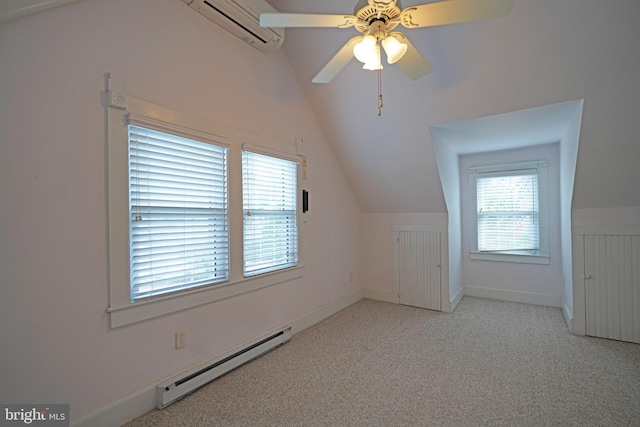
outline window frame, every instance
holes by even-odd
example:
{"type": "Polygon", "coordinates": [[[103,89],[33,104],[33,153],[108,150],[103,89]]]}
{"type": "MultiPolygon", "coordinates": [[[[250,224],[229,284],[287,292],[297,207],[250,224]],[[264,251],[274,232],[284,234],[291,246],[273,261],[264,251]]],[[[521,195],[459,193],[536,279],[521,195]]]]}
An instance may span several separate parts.
{"type": "MultiPolygon", "coordinates": [[[[149,132],[157,137],[165,149],[169,146],[170,140],[176,137],[183,139],[180,143],[171,145],[171,149],[178,149],[182,143],[194,142],[198,144],[211,146],[210,155],[202,158],[207,161],[212,161],[220,165],[210,169],[212,174],[208,178],[217,178],[218,186],[211,187],[207,197],[217,194],[216,209],[219,213],[215,216],[222,216],[222,222],[218,219],[219,226],[215,229],[215,235],[222,238],[222,251],[218,252],[223,269],[205,281],[201,280],[193,284],[182,283],[170,287],[166,285],[156,290],[144,291],[137,289],[138,297],[134,296],[135,285],[131,283],[131,302],[135,303],[174,293],[223,283],[229,280],[230,272],[229,264],[230,256],[229,246],[228,171],[228,145],[215,138],[204,135],[191,135],[188,139],[185,135],[194,133],[174,126],[169,127],[165,124],[161,124],[154,120],[129,114],[127,118],[129,133],[128,143],[129,161],[129,181],[130,201],[129,205],[130,215],[130,242],[129,247],[132,260],[136,251],[131,243],[134,238],[134,234],[147,236],[156,234],[152,232],[137,233],[136,230],[153,230],[154,227],[143,226],[139,228],[138,225],[144,225],[147,216],[142,212],[153,211],[158,207],[150,203],[140,203],[134,204],[132,189],[136,188],[135,194],[139,195],[145,199],[149,200],[149,188],[145,193],[145,185],[136,183],[144,173],[144,165],[153,160],[158,151],[153,150],[147,158],[147,151],[143,148],[145,143],[137,140],[131,141],[132,128],[141,130],[133,133],[141,138],[149,132]],[[141,154],[142,162],[132,162],[132,151],[141,154]],[[140,219],[134,221],[132,209],[136,209],[140,219]],[[135,167],[136,176],[130,176],[135,167]],[[221,158],[220,163],[215,159],[221,158]],[[162,126],[162,130],[157,129],[162,126]],[[167,134],[167,138],[162,136],[167,134]]],[[[186,215],[180,206],[174,214],[186,215]]],[[[162,169],[161,172],[166,179],[168,169],[162,169]]],[[[148,243],[147,247],[151,246],[156,247],[155,243],[151,245],[151,240],[145,239],[148,243]]],[[[153,284],[137,286],[141,287],[156,286],[154,280],[153,284]]],[[[174,173],[172,177],[184,178],[184,175],[178,175],[174,173]]],[[[150,180],[152,189],[158,183],[150,180]]],[[[164,190],[160,195],[164,198],[167,194],[164,190]]],[[[152,276],[161,272],[151,268],[154,272],[152,276]]],[[[138,280],[142,281],[142,276],[136,276],[138,280]]],[[[148,221],[151,226],[156,221],[148,221]]],[[[131,268],[130,275],[135,276],[131,268]]],[[[211,200],[209,198],[206,202],[210,204],[211,200]]],[[[152,242],[158,242],[155,237],[152,242]]],[[[151,257],[151,253],[144,256],[151,257]]],[[[174,184],[179,182],[173,179],[174,184]]],[[[163,222],[168,219],[164,216],[163,222]]],[[[180,221],[185,221],[183,216],[180,221]]],[[[176,160],[172,156],[171,161],[176,160]]],[[[132,283],[135,278],[131,277],[132,283]]],[[[176,164],[173,164],[175,170],[176,164]]]]}
{"type": "Polygon", "coordinates": [[[545,159],[527,162],[507,163],[469,167],[468,171],[470,203],[469,211],[470,215],[469,227],[470,233],[470,259],[476,260],[538,264],[550,264],[549,247],[549,234],[548,171],[548,163],[545,159]],[[538,227],[539,249],[537,253],[528,253],[513,251],[499,251],[487,252],[478,250],[478,226],[477,203],[477,178],[493,174],[507,176],[512,176],[521,175],[521,170],[536,170],[538,178],[538,227]],[[513,175],[507,173],[513,171],[513,175]]]}
{"type": "Polygon", "coordinates": [[[280,153],[269,152],[263,149],[246,144],[242,146],[242,162],[243,184],[242,190],[243,202],[243,273],[244,277],[252,277],[279,271],[299,265],[299,249],[300,245],[299,241],[300,215],[298,215],[300,203],[299,197],[300,179],[300,159],[296,157],[286,156],[280,153]],[[247,257],[245,244],[246,234],[246,206],[244,205],[245,197],[245,161],[244,157],[245,153],[250,154],[254,154],[271,158],[290,162],[295,165],[295,173],[293,195],[295,205],[293,209],[295,217],[295,262],[262,268],[255,270],[247,271],[246,265],[247,261],[247,257]]]}
{"type": "MultiPolygon", "coordinates": [[[[242,275],[242,204],[241,151],[243,143],[250,143],[265,150],[296,158],[297,152],[294,146],[281,144],[232,128],[144,101],[115,90],[110,90],[105,93],[106,102],[107,198],[108,246],[107,251],[108,263],[109,303],[106,309],[112,329],[236,296],[303,277],[305,269],[302,250],[300,248],[298,266],[246,278],[242,275]],[[225,282],[187,290],[147,300],[132,303],[130,298],[129,247],[128,128],[127,118],[131,115],[141,117],[158,126],[158,130],[169,129],[185,132],[184,136],[193,139],[200,137],[213,138],[217,145],[224,144],[228,145],[228,205],[229,213],[230,279],[225,282]]],[[[298,208],[296,216],[300,225],[301,214],[298,208]]]]}

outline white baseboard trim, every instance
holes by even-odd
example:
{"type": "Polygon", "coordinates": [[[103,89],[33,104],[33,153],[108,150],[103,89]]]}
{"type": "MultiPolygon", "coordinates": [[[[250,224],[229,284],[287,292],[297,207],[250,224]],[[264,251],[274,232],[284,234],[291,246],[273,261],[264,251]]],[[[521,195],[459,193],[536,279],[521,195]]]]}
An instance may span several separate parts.
{"type": "Polygon", "coordinates": [[[453,313],[465,294],[465,287],[461,286],[454,295],[452,299],[451,300],[451,309],[450,313],[453,313]]]}
{"type": "Polygon", "coordinates": [[[553,307],[562,308],[562,297],[553,295],[533,293],[509,290],[487,288],[481,287],[464,285],[464,295],[467,296],[515,302],[553,307]]]}
{"type": "MultiPolygon", "coordinates": [[[[397,295],[391,292],[380,291],[370,290],[364,289],[364,298],[385,302],[397,304],[400,304],[399,299],[397,295]]],[[[448,305],[446,300],[443,301],[443,306],[442,313],[452,313],[462,299],[464,295],[464,288],[460,287],[448,305]]]]}
{"type": "Polygon", "coordinates": [[[567,301],[563,296],[562,301],[562,311],[565,322],[569,331],[569,332],[574,333],[573,326],[573,317],[572,313],[567,304],[567,301]]]}
{"type": "Polygon", "coordinates": [[[391,292],[379,291],[364,289],[364,298],[380,301],[398,304],[399,303],[398,296],[391,292]]]}
{"type": "Polygon", "coordinates": [[[307,314],[291,322],[292,334],[295,334],[307,328],[346,308],[364,298],[364,291],[360,290],[352,294],[345,296],[326,304],[307,314]]]}
{"type": "MultiPolygon", "coordinates": [[[[71,427],[110,427],[123,424],[156,408],[156,385],[167,379],[164,378],[115,402],[70,422],[71,427]]],[[[352,294],[340,298],[324,305],[307,314],[300,317],[281,327],[284,328],[291,326],[292,335],[303,330],[346,308],[364,298],[364,291],[360,290],[352,294]]]]}
{"type": "Polygon", "coordinates": [[[153,409],[156,407],[156,384],[152,384],[125,397],[113,403],[86,415],[76,420],[71,420],[70,427],[107,427],[120,426],[153,409]]]}

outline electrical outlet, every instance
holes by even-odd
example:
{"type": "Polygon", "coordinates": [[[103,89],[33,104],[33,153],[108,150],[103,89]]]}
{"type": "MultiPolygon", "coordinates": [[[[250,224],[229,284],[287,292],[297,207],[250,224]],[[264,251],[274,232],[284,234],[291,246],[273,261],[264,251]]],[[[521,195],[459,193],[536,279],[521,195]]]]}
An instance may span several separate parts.
{"type": "Polygon", "coordinates": [[[186,331],[182,330],[181,331],[177,331],[175,334],[175,349],[179,349],[185,347],[186,345],[186,331]]]}

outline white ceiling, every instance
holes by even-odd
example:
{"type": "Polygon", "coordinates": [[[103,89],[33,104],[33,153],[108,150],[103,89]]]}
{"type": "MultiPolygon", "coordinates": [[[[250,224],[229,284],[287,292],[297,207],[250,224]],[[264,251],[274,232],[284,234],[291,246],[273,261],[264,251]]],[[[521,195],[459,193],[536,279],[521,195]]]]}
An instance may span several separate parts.
{"type": "MultiPolygon", "coordinates": [[[[638,121],[636,103],[640,96],[637,72],[640,67],[640,3],[635,0],[618,0],[611,2],[596,0],[516,0],[510,17],[485,21],[409,30],[400,28],[435,69],[432,73],[417,81],[412,81],[396,66],[386,65],[382,73],[383,116],[377,117],[377,73],[363,70],[354,58],[330,84],[312,84],[311,79],[347,40],[358,34],[355,29],[312,28],[286,30],[284,49],[334,148],[363,211],[368,212],[446,212],[429,133],[429,126],[441,125],[584,98],[585,105],[573,207],[640,206],[640,189],[629,183],[640,181],[640,172],[636,166],[640,153],[636,125],[638,121]]],[[[269,0],[278,11],[288,12],[352,14],[356,1],[269,0]]],[[[517,122],[500,123],[484,121],[482,127],[476,122],[472,131],[502,145],[522,129],[517,122]]],[[[548,127],[561,121],[547,116],[547,124],[529,125],[520,141],[544,138],[555,133],[548,127]]],[[[403,1],[404,8],[424,1],[403,1]]]]}
{"type": "Polygon", "coordinates": [[[446,142],[457,154],[462,155],[515,149],[560,142],[565,134],[576,112],[576,101],[565,102],[490,116],[470,119],[442,125],[432,126],[431,129],[437,132],[440,139],[446,142]]]}

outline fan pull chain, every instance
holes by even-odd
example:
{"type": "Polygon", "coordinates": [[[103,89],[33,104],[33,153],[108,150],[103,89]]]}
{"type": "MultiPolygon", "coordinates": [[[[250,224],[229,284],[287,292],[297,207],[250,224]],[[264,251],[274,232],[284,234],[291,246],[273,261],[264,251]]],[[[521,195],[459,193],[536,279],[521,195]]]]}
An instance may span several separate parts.
{"type": "Polygon", "coordinates": [[[377,110],[378,116],[381,116],[382,109],[383,105],[382,84],[381,78],[382,68],[381,64],[381,60],[380,58],[380,63],[378,69],[378,105],[377,110]]]}

